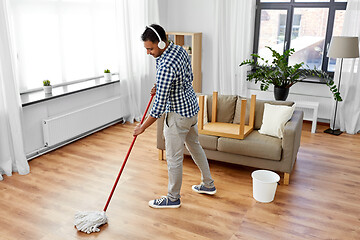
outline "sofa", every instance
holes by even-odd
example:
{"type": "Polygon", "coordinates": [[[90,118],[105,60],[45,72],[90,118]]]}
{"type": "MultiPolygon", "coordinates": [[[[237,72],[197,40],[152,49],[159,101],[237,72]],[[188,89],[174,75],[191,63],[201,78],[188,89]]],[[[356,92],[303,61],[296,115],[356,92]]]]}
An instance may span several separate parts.
{"type": "MultiPolygon", "coordinates": [[[[284,184],[288,186],[290,177],[297,155],[300,144],[303,119],[303,112],[295,109],[289,121],[284,125],[283,138],[275,137],[259,133],[263,118],[264,110],[264,104],[292,106],[295,102],[285,101],[268,101],[256,99],[255,112],[254,129],[244,140],[199,134],[199,140],[205,152],[208,159],[257,168],[266,169],[278,172],[284,173],[284,184]]],[[[242,97],[234,95],[219,95],[217,105],[217,122],[237,123],[238,124],[240,120],[241,102],[242,97]]],[[[157,147],[159,150],[159,159],[165,159],[165,143],[163,133],[164,119],[165,113],[157,122],[157,147]]],[[[210,122],[210,118],[212,109],[212,95],[206,95],[206,102],[204,111],[206,120],[210,122]]],[[[245,124],[248,124],[249,118],[250,101],[247,101],[246,121],[245,124]]],[[[190,154],[185,147],[184,154],[190,154]]]]}

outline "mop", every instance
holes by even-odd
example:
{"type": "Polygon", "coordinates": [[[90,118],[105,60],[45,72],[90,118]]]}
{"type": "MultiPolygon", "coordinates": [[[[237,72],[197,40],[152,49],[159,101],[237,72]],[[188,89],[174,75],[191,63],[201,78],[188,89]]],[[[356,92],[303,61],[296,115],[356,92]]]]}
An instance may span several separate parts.
{"type": "MultiPolygon", "coordinates": [[[[76,227],[78,230],[86,233],[89,234],[93,232],[98,232],[100,231],[99,227],[104,224],[108,223],[108,219],[105,214],[109,204],[112,197],[121,175],[125,165],[127,161],[133,146],[137,137],[135,135],[128,151],[114,184],[103,211],[85,211],[79,212],[75,214],[74,223],[76,227]]],[[[141,124],[142,124],[144,120],[151,103],[154,96],[155,95],[151,95],[151,97],[144,114],[141,120],[141,124]]]]}

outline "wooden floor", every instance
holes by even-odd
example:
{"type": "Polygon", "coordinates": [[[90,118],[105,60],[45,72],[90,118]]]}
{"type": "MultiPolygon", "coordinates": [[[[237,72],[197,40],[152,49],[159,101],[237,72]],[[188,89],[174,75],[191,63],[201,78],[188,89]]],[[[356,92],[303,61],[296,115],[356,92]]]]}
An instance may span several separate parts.
{"type": "Polygon", "coordinates": [[[102,227],[100,232],[89,235],[77,232],[73,225],[73,217],[77,210],[101,211],[104,205],[132,139],[132,132],[135,125],[127,124],[118,124],[47,154],[30,161],[31,173],[24,176],[15,174],[11,177],[4,176],[4,181],[0,182],[0,239],[53,240],[92,239],[110,240],[127,239],[227,239],[360,239],[360,135],[343,134],[337,137],[323,133],[326,126],[319,125],[316,135],[310,133],[311,124],[305,122],[298,158],[288,186],[282,185],[278,186],[274,202],[267,204],[256,202],[252,197],[251,168],[210,161],[211,170],[218,192],[213,196],[206,196],[195,193],[191,190],[191,185],[200,183],[200,173],[190,158],[184,159],[184,167],[182,193],[182,206],[178,209],[153,209],[148,206],[148,201],[167,193],[167,169],[165,161],[159,161],[156,146],[156,129],[155,125],[138,138],[107,212],[109,223],[102,227]]]}

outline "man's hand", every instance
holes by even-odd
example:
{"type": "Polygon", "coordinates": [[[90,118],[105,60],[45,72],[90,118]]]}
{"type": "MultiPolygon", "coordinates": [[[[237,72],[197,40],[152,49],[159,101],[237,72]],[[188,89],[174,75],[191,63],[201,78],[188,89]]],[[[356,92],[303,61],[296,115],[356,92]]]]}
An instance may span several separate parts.
{"type": "Polygon", "coordinates": [[[141,123],[139,123],[135,128],[133,134],[133,136],[137,136],[141,134],[146,130],[143,128],[141,123]]]}
{"type": "Polygon", "coordinates": [[[151,95],[155,95],[156,93],[156,84],[154,84],[153,88],[152,88],[150,93],[151,95]]]}

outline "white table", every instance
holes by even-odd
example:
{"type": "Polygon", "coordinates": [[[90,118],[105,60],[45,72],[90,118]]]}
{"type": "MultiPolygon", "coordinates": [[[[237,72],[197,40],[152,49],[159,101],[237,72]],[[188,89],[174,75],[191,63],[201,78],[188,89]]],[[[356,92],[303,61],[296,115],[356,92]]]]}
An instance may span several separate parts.
{"type": "Polygon", "coordinates": [[[317,121],[319,102],[298,101],[296,101],[296,102],[296,109],[304,111],[304,120],[308,120],[312,121],[312,127],[311,132],[314,133],[316,132],[317,121]],[[308,113],[310,109],[310,111],[312,112],[308,113]]]}

